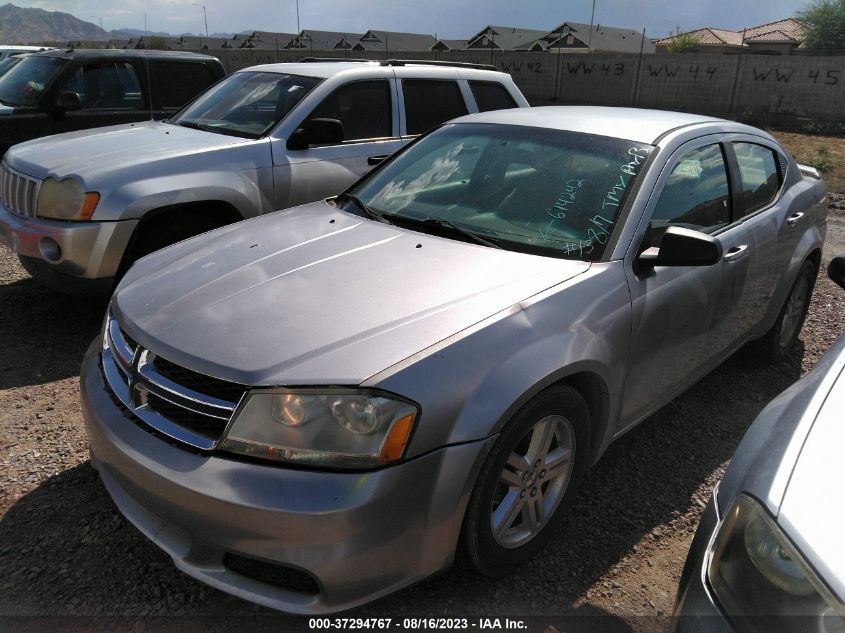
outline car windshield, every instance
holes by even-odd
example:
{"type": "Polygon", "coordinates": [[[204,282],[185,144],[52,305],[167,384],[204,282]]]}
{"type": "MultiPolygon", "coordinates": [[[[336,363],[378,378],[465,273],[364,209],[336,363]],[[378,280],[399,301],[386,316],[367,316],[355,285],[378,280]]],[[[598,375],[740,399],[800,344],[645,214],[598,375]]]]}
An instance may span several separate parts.
{"type": "Polygon", "coordinates": [[[260,138],[266,134],[307,94],[322,80],[318,78],[267,72],[239,72],[230,76],[211,88],[170,119],[171,123],[218,133],[249,138],[260,138]]]}
{"type": "Polygon", "coordinates": [[[349,212],[362,207],[370,215],[400,225],[518,251],[557,257],[597,261],[612,237],[627,193],[640,174],[653,146],[611,137],[534,127],[471,123],[447,125],[425,137],[361,183],[348,196],[349,212]]]}
{"type": "Polygon", "coordinates": [[[61,71],[67,60],[54,57],[33,55],[22,59],[5,72],[0,78],[0,103],[9,106],[29,106],[35,103],[53,78],[61,71]]]}

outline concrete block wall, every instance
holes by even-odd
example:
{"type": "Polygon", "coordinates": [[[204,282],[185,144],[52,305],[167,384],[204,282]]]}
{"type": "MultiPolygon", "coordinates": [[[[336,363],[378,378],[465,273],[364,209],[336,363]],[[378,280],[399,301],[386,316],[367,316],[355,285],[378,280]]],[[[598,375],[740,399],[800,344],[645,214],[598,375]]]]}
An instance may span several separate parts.
{"type": "MultiPolygon", "coordinates": [[[[532,104],[583,104],[661,108],[736,118],[764,124],[776,120],[787,120],[798,124],[845,128],[845,56],[825,57],[799,56],[660,54],[651,55],[511,52],[506,53],[477,50],[440,53],[390,53],[391,57],[410,59],[432,59],[491,64],[510,74],[532,104]]],[[[230,72],[256,64],[295,61],[311,55],[310,51],[225,49],[217,51],[197,51],[217,55],[230,72]]],[[[385,59],[385,52],[370,52],[314,51],[315,57],[385,59]]]]}

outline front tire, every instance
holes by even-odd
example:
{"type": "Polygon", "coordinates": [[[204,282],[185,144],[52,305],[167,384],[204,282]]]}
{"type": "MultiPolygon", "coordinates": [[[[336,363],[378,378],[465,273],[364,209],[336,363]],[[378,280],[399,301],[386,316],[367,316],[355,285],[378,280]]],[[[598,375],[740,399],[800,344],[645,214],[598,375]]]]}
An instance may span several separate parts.
{"type": "Polygon", "coordinates": [[[571,386],[561,385],[546,390],[524,405],[505,426],[482,467],[470,500],[465,521],[465,543],[470,560],[481,573],[491,576],[499,576],[510,572],[539,552],[549,541],[572,499],[588,465],[590,450],[590,419],[588,406],[581,395],[571,386]]]}

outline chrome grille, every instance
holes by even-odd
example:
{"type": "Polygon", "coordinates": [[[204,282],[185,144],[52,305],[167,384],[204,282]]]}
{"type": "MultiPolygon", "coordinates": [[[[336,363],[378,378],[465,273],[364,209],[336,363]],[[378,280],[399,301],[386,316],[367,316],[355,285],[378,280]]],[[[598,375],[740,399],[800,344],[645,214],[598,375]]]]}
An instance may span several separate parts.
{"type": "Polygon", "coordinates": [[[0,201],[6,209],[13,213],[26,217],[35,217],[37,195],[40,181],[11,170],[4,163],[0,168],[0,201]]]}
{"type": "Polygon", "coordinates": [[[102,367],[107,386],[124,406],[147,426],[171,438],[202,450],[212,450],[216,448],[240,401],[247,390],[246,386],[209,377],[177,365],[157,356],[130,338],[119,326],[116,320],[108,316],[102,355],[102,367]]]}

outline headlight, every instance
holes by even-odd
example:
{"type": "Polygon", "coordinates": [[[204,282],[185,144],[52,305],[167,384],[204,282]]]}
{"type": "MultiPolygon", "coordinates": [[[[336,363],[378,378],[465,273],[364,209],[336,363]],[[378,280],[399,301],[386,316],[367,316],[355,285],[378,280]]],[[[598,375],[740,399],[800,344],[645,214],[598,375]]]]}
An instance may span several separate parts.
{"type": "Polygon", "coordinates": [[[83,193],[80,184],[76,179],[70,178],[59,180],[52,178],[46,178],[41,184],[38,195],[36,213],[40,217],[64,220],[88,220],[92,215],[99,201],[99,194],[95,192],[83,193]]]}
{"type": "Polygon", "coordinates": [[[720,605],[733,620],[739,630],[772,633],[801,630],[823,633],[845,633],[845,607],[837,600],[762,506],[749,496],[741,494],[728,512],[713,545],[706,577],[720,605]]]}
{"type": "Polygon", "coordinates": [[[335,468],[367,468],[386,464],[402,458],[419,409],[411,403],[379,394],[345,390],[322,389],[318,390],[257,390],[249,394],[245,403],[236,416],[220,447],[224,450],[267,459],[335,468]]]}

